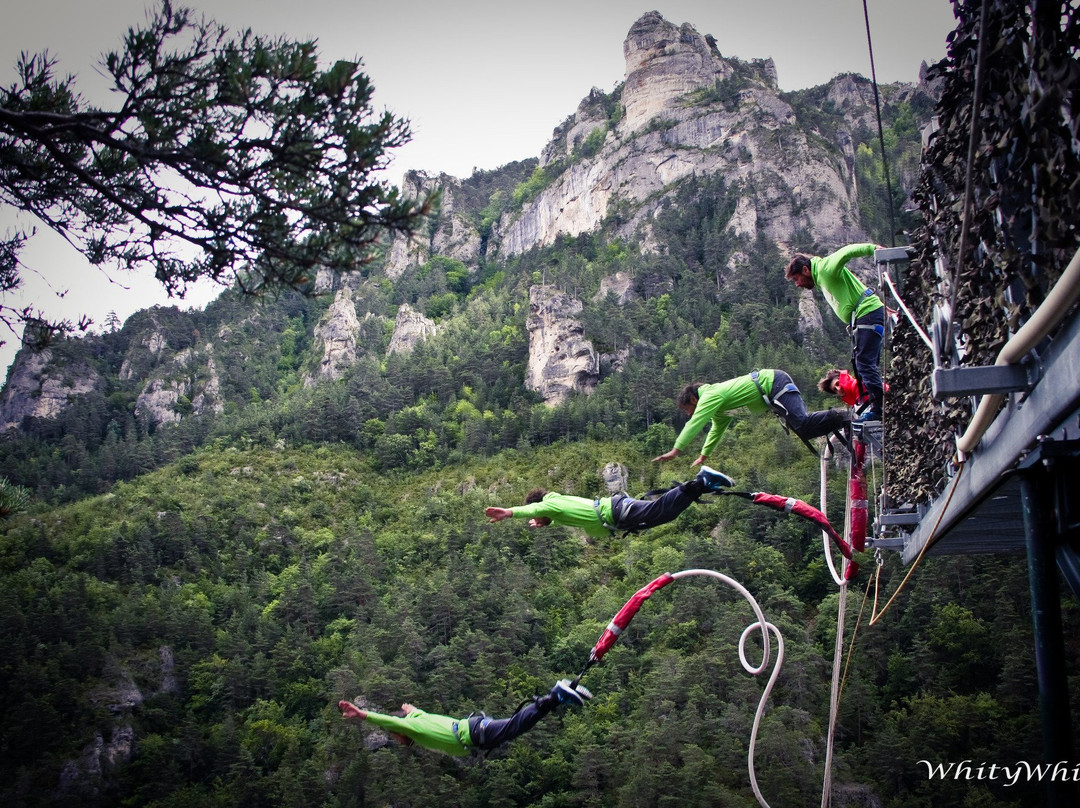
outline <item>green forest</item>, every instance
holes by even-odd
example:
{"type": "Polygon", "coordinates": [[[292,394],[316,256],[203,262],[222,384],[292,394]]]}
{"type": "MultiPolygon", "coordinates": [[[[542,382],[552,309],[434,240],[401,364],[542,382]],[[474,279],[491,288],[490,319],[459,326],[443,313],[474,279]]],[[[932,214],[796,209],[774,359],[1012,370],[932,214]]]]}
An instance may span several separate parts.
{"type": "MultiPolygon", "coordinates": [[[[52,419],[30,420],[0,443],[6,496],[20,501],[0,523],[0,799],[9,806],[537,806],[754,806],[746,762],[751,725],[764,683],[739,665],[738,639],[753,613],[734,592],[706,579],[681,580],[653,596],[608,655],[581,680],[596,696],[581,709],[559,711],[490,756],[459,759],[385,744],[374,728],[344,723],[337,700],[358,699],[384,713],[407,701],[433,713],[500,715],[583,668],[592,645],[627,598],[658,574],[696,568],[718,570],[747,586],[785,638],[786,657],[758,735],[755,764],[760,790],[773,807],[815,804],[821,795],[838,599],[816,528],[733,497],[705,496],[671,525],[595,541],[572,529],[487,522],[484,507],[517,505],[536,486],[579,496],[604,496],[601,468],[612,461],[626,466],[634,496],[691,478],[693,451],[662,467],[650,459],[670,447],[683,421],[672,398],[689,381],[720,381],[764,366],[787,369],[814,410],[833,405],[815,387],[824,369],[848,363],[847,335],[834,317],[821,330],[799,334],[795,289],[782,277],[786,258],[769,240],[734,237],[727,225],[743,187],[716,176],[683,181],[653,225],[663,256],[614,236],[615,218],[599,231],[474,268],[440,255],[390,281],[373,261],[353,296],[363,324],[364,355],[340,380],[306,387],[304,377],[318,362],[311,334],[331,300],[291,293],[255,301],[229,291],[202,312],[148,309],[108,333],[53,344],[54,361],[93,365],[108,382],[52,419]],[[582,299],[584,335],[606,356],[630,349],[618,371],[605,364],[596,390],[551,407],[526,389],[528,288],[542,282],[582,299]],[[181,399],[178,423],[155,427],[137,418],[134,405],[151,359],[131,347],[152,328],[177,352],[217,334],[223,413],[199,416],[181,399]],[[441,326],[410,353],[386,355],[394,314],[406,302],[441,326]],[[596,297],[602,279],[620,270],[632,276],[639,294],[624,305],[596,297]]],[[[832,778],[852,806],[999,808],[1036,804],[1038,782],[929,780],[924,763],[1038,761],[1041,753],[1027,572],[1023,556],[927,557],[873,627],[867,566],[848,593],[847,645],[832,778]]],[[[774,492],[818,503],[819,461],[772,417],[745,416],[729,427],[711,464],[735,478],[738,490],[774,492]]],[[[528,160],[465,180],[478,226],[545,180],[528,160]]],[[[918,126],[930,112],[899,100],[886,105],[887,145],[900,167],[918,152],[918,126]]],[[[856,137],[864,200],[888,201],[873,161],[878,136],[866,129],[856,137]]],[[[840,115],[807,90],[787,99],[824,140],[840,115]]],[[[828,464],[828,514],[842,524],[847,467],[828,464]]],[[[1064,602],[1069,670],[1080,670],[1077,603],[1064,602]]],[[[897,592],[907,569],[887,552],[879,576],[884,596],[897,592]]],[[[872,238],[889,240],[880,206],[863,215],[872,238]]],[[[802,249],[822,248],[798,233],[802,249]]]]}

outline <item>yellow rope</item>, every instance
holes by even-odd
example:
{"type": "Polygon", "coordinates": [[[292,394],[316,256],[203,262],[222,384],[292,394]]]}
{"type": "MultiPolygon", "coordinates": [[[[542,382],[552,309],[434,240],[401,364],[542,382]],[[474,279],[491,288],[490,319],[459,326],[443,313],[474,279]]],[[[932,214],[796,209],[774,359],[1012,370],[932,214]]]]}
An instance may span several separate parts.
{"type": "Polygon", "coordinates": [[[864,594],[855,625],[853,629],[844,668],[839,685],[838,704],[843,692],[843,691],[854,650],[856,638],[866,603],[869,590],[869,586],[864,590],[864,594]]]}
{"type": "Polygon", "coordinates": [[[964,468],[965,463],[960,461],[958,471],[952,482],[947,499],[929,536],[915,559],[912,563],[906,575],[880,612],[876,611],[878,581],[875,575],[875,604],[874,611],[868,625],[873,627],[888,609],[905,585],[922,559],[924,555],[933,542],[943,518],[948,509],[964,468]]]}

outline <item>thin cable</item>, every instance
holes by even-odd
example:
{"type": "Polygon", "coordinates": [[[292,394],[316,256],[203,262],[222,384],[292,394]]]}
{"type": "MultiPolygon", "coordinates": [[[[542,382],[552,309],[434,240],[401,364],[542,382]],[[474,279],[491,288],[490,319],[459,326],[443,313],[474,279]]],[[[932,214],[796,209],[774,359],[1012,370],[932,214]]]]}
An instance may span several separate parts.
{"type": "Polygon", "coordinates": [[[872,79],[877,117],[878,132],[882,156],[883,171],[885,180],[889,206],[891,246],[896,247],[895,235],[896,231],[892,189],[886,154],[883,131],[881,107],[872,47],[872,42],[868,12],[867,1],[863,0],[863,4],[872,79]]]}
{"type": "Polygon", "coordinates": [[[855,641],[864,611],[868,596],[869,586],[864,591],[863,597],[850,643],[842,677],[841,678],[839,699],[842,695],[855,646],[855,641]]]}
{"type": "Polygon", "coordinates": [[[973,167],[978,131],[978,110],[981,105],[986,39],[986,22],[988,15],[988,0],[982,0],[980,14],[974,89],[972,102],[965,182],[965,189],[962,212],[959,247],[957,253],[950,296],[950,307],[945,337],[942,343],[943,351],[951,344],[956,309],[960,269],[962,265],[967,242],[968,226],[968,219],[973,193],[973,167]]]}

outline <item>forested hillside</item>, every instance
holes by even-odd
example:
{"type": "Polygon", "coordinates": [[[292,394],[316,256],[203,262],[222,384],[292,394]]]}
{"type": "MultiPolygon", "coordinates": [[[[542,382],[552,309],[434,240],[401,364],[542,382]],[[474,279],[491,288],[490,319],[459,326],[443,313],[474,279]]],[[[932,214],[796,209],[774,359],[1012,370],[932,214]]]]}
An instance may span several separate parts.
{"type": "MultiPolygon", "coordinates": [[[[784,95],[792,120],[762,135],[783,160],[797,135],[849,179],[860,223],[852,230],[768,237],[764,212],[751,229],[732,224],[748,194],[777,194],[719,173],[682,178],[649,200],[648,240],[626,233],[630,202],[615,204],[596,230],[499,258],[482,251],[470,262],[439,253],[389,274],[389,252],[319,295],[251,299],[229,291],[200,313],[155,307],[102,334],[50,344],[49,373],[93,378],[93,385],[50,417],[25,417],[0,442],[7,511],[0,513],[0,801],[11,806],[752,806],[746,747],[763,682],[742,670],[736,646],[752,614],[740,597],[710,580],[681,581],[653,596],[611,652],[582,681],[596,696],[580,710],[562,710],[487,759],[454,759],[385,743],[385,734],[343,722],[336,705],[344,697],[387,712],[406,701],[436,713],[501,715],[583,667],[592,644],[627,597],[660,573],[700,567],[724,572],[748,587],[786,640],[786,658],[757,739],[756,772],[763,794],[776,808],[820,802],[838,600],[815,528],[737,497],[705,496],[671,525],[594,541],[571,529],[487,522],[484,507],[517,505],[536,486],[588,497],[604,496],[603,466],[622,463],[634,495],[692,477],[691,452],[664,466],[650,460],[670,447],[683,421],[672,399],[681,386],[775,366],[790,372],[814,410],[832,405],[814,384],[826,368],[848,365],[848,336],[831,314],[808,326],[796,289],[782,276],[790,248],[826,253],[841,232],[884,243],[893,241],[878,138],[864,107],[855,114],[835,104],[837,86],[868,96],[868,81],[847,75],[830,86],[784,95]],[[596,388],[553,406],[527,388],[530,288],[556,288],[581,303],[580,330],[601,358],[596,388]],[[355,360],[334,379],[320,379],[319,327],[343,291],[358,322],[355,360]],[[432,320],[436,331],[407,351],[387,352],[402,304],[432,320]],[[176,396],[162,421],[141,405],[154,385],[195,392],[176,396]],[[631,281],[627,297],[599,294],[605,281],[621,273],[631,281]]],[[[1038,800],[1038,782],[929,780],[926,763],[1038,761],[1040,748],[1026,568],[1022,557],[958,557],[926,559],[877,624],[867,627],[869,564],[849,594],[849,639],[832,776],[836,793],[853,806],[1027,806],[1038,800]]],[[[745,491],[766,491],[818,502],[819,461],[772,417],[737,417],[711,461],[745,491]]],[[[553,178],[527,160],[457,182],[454,214],[487,240],[495,222],[553,178]]],[[[884,130],[898,212],[914,180],[922,127],[931,114],[925,91],[884,87],[884,130]]],[[[738,108],[747,78],[740,73],[684,100],[715,112],[738,108]]],[[[842,460],[828,465],[828,514],[840,527],[847,474],[842,460]]],[[[1076,604],[1069,602],[1065,635],[1069,669],[1080,670],[1076,604]]],[[[886,553],[881,573],[882,594],[896,592],[907,569],[886,553]]],[[[552,172],[594,155],[606,133],[600,128],[552,172]]],[[[606,121],[620,117],[619,90],[590,97],[606,121]]],[[[659,118],[642,136],[668,136],[659,118]]]]}
{"type": "MultiPolygon", "coordinates": [[[[340,719],[335,704],[343,696],[389,711],[405,700],[433,711],[509,713],[519,701],[580,670],[606,622],[633,591],[661,572],[704,567],[729,574],[750,589],[787,640],[787,658],[758,739],[757,766],[761,787],[773,805],[806,804],[820,789],[836,596],[821,561],[820,541],[802,524],[734,499],[702,500],[673,524],[641,534],[587,543],[572,530],[486,523],[483,507],[518,503],[535,484],[584,495],[602,494],[597,465],[613,459],[628,464],[635,491],[661,482],[648,460],[673,434],[661,425],[648,437],[623,441],[574,440],[539,449],[511,449],[439,468],[386,474],[369,454],[342,444],[240,448],[224,440],[100,496],[19,519],[5,532],[2,560],[4,802],[10,805],[663,805],[752,805],[744,762],[751,720],[763,685],[738,665],[737,636],[753,616],[740,597],[713,583],[682,582],[652,597],[612,652],[583,680],[597,695],[582,711],[560,713],[485,762],[452,760],[419,749],[377,748],[340,719]]],[[[842,702],[837,782],[897,804],[962,804],[971,784],[926,782],[915,761],[1032,759],[1038,742],[1023,560],[958,558],[928,562],[883,623],[860,631],[842,702]]],[[[750,422],[725,447],[724,464],[745,486],[810,496],[816,463],[772,422],[750,422]]],[[[1009,791],[989,784],[975,789],[987,805],[1025,804],[1023,785],[1009,791]]],[[[889,564],[884,585],[891,591],[901,571],[889,564]]]]}

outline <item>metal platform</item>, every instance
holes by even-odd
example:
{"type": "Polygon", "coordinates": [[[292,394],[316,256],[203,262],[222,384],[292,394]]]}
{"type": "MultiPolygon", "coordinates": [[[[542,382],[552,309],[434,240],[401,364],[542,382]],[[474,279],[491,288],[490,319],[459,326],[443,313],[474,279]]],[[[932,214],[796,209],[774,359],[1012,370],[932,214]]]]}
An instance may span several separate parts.
{"type": "Polygon", "coordinates": [[[1023,458],[1037,447],[1040,439],[1062,441],[1080,438],[1080,316],[1075,316],[1037,359],[1028,359],[1038,365],[1037,380],[1029,393],[1012,395],[967,461],[959,477],[948,484],[923,515],[918,525],[904,541],[903,563],[911,563],[929,540],[928,554],[1023,552],[1025,545],[1025,531],[1017,471],[1023,458]]]}

